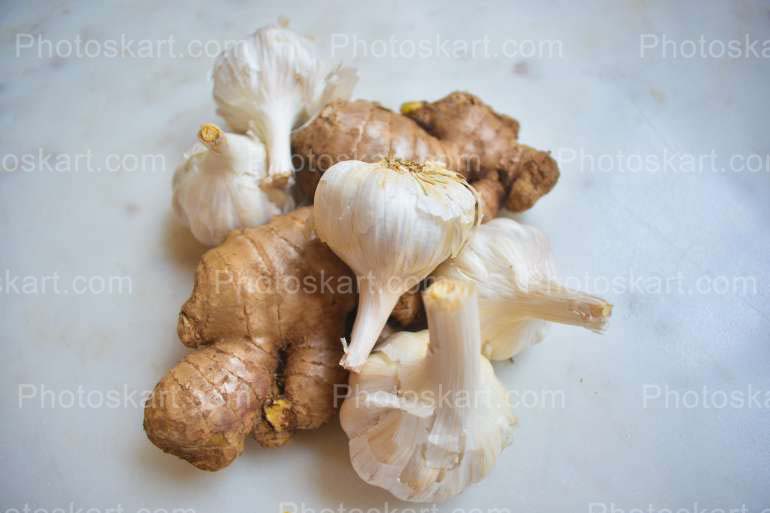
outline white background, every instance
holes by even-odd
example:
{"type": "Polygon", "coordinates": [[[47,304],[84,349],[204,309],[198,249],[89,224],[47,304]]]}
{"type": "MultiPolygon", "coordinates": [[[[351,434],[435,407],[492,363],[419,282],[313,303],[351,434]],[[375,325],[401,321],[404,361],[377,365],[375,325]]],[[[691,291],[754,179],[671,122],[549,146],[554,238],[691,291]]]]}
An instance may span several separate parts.
{"type": "Polygon", "coordinates": [[[522,123],[522,141],[561,156],[562,177],[555,190],[521,218],[549,234],[561,273],[615,303],[614,317],[605,336],[556,326],[546,341],[515,361],[497,366],[501,380],[514,391],[562,390],[563,406],[518,407],[519,427],[490,477],[440,508],[447,512],[569,512],[741,508],[757,513],[770,506],[770,162],[770,58],[751,55],[732,58],[709,54],[674,58],[674,52],[692,52],[685,40],[770,40],[770,5],[766,2],[390,2],[180,2],[175,6],[144,0],[129,2],[16,2],[0,12],[0,241],[0,513],[18,508],[122,508],[126,511],[190,508],[198,512],[283,512],[280,503],[304,504],[307,513],[326,508],[396,509],[406,506],[360,481],[349,465],[345,438],[336,422],[277,451],[261,450],[253,442],[232,467],[215,474],[203,472],[154,448],[143,435],[141,399],[129,396],[120,408],[99,407],[99,394],[146,391],[185,353],[175,334],[176,312],[191,290],[194,267],[203,249],[170,217],[170,176],[201,122],[216,120],[207,74],[214,56],[172,55],[156,42],[173,38],[180,55],[191,40],[219,44],[286,15],[295,29],[314,36],[326,47],[357,37],[365,46],[335,48],[336,55],[360,68],[360,82],[355,95],[395,108],[406,99],[436,99],[456,89],[469,90],[522,123]],[[19,34],[52,41],[155,41],[152,55],[72,55],[19,34]],[[446,39],[460,44],[489,39],[489,55],[444,54],[434,41],[431,56],[382,55],[378,40],[391,41],[406,55],[411,41],[446,39]],[[731,156],[761,155],[765,160],[756,172],[713,169],[710,160],[688,173],[678,159],[715,153],[718,167],[727,167],[731,156]],[[557,55],[499,55],[505,41],[559,41],[557,55]],[[707,408],[727,393],[748,399],[759,389],[761,403],[707,408]],[[23,383],[53,392],[54,404],[19,397],[23,383]],[[99,291],[110,276],[130,277],[131,292],[99,291]],[[675,47],[640,50],[643,33],[675,41],[675,47]],[[63,408],[78,388],[92,392],[91,406],[63,408]],[[64,169],[51,172],[41,154],[65,159],[64,169]],[[162,155],[164,166],[135,165],[143,155],[162,155]],[[92,169],[65,161],[91,151],[92,169]],[[77,275],[91,280],[88,293],[74,294],[77,275]],[[59,275],[59,289],[43,288],[43,276],[59,275]],[[107,154],[122,160],[116,172],[104,170],[107,154]],[[13,290],[14,275],[38,289],[13,290]],[[751,279],[749,290],[734,290],[739,278],[751,279]],[[31,167],[13,166],[25,154],[34,161],[31,167]]]}

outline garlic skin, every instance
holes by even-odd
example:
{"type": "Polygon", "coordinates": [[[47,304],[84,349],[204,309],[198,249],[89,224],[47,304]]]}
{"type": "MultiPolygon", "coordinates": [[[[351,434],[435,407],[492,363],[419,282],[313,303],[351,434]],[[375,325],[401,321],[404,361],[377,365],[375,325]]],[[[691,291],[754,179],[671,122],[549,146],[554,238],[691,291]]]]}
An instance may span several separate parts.
{"type": "Polygon", "coordinates": [[[475,192],[462,176],[434,163],[419,164],[408,161],[386,159],[378,163],[366,163],[359,161],[338,162],[324,173],[315,192],[314,215],[316,234],[357,274],[359,287],[358,309],[349,347],[341,362],[344,367],[355,372],[363,365],[400,296],[427,276],[443,261],[457,254],[466,242],[479,217],[478,202],[475,192]]]}
{"type": "Polygon", "coordinates": [[[445,280],[434,283],[424,295],[430,330],[417,333],[401,332],[392,336],[371,355],[359,374],[350,374],[350,394],[340,409],[341,424],[349,439],[351,462],[358,475],[367,483],[384,488],[399,499],[418,502],[439,502],[459,493],[469,485],[483,479],[493,467],[500,452],[510,444],[515,422],[507,392],[496,377],[490,363],[482,356],[477,296],[472,284],[445,280]]]}
{"type": "Polygon", "coordinates": [[[220,115],[225,119],[232,130],[243,133],[251,129],[267,145],[268,171],[262,186],[266,188],[288,188],[293,181],[293,169],[290,142],[290,132],[310,119],[327,103],[336,99],[349,99],[357,79],[356,70],[335,65],[322,59],[314,42],[282,26],[266,26],[223,51],[217,58],[212,69],[213,95],[220,115]]]}
{"type": "Polygon", "coordinates": [[[557,282],[549,243],[543,233],[533,227],[520,224],[509,218],[497,218],[476,228],[467,245],[457,258],[446,262],[437,269],[433,276],[472,282],[478,287],[481,316],[483,355],[492,360],[509,359],[543,339],[548,325],[546,321],[579,326],[601,333],[611,315],[612,305],[598,297],[567,289],[557,282]]]}
{"type": "Polygon", "coordinates": [[[226,133],[214,124],[204,124],[198,134],[199,142],[186,154],[182,163],[177,167],[173,180],[173,208],[179,219],[190,228],[195,238],[206,246],[214,246],[222,243],[231,230],[262,225],[274,216],[290,211],[294,206],[291,196],[278,192],[268,193],[259,187],[259,181],[266,176],[266,161],[264,145],[253,137],[226,133]]]}

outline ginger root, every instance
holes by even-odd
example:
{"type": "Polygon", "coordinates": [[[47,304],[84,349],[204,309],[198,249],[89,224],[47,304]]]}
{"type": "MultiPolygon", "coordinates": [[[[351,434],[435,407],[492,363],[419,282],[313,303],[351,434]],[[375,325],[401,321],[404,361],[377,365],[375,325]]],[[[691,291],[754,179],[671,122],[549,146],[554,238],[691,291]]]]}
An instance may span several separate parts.
{"type": "Polygon", "coordinates": [[[402,115],[369,101],[336,101],[327,105],[312,122],[293,133],[292,142],[298,187],[302,199],[311,200],[321,174],[334,163],[344,160],[358,160],[373,162],[389,157],[418,161],[432,160],[444,162],[449,168],[463,173],[474,186],[484,190],[485,211],[496,213],[500,203],[516,213],[532,207],[537,200],[552,189],[559,177],[558,166],[549,154],[518,143],[519,123],[512,118],[497,113],[478,98],[468,93],[456,92],[435,102],[410,102],[402,105],[402,115]]]}
{"type": "Polygon", "coordinates": [[[255,228],[233,231],[223,244],[207,252],[198,266],[193,293],[179,314],[178,333],[184,345],[196,348],[162,378],[146,403],[144,427],[149,439],[160,448],[206,470],[218,470],[228,465],[243,451],[245,438],[251,433],[262,446],[274,447],[286,443],[294,430],[318,428],[335,413],[334,385],[345,382],[347,374],[338,364],[342,354],[340,339],[344,334],[347,314],[355,307],[355,279],[349,268],[316,238],[311,226],[312,208],[303,208],[273,219],[269,224],[255,228]]]}

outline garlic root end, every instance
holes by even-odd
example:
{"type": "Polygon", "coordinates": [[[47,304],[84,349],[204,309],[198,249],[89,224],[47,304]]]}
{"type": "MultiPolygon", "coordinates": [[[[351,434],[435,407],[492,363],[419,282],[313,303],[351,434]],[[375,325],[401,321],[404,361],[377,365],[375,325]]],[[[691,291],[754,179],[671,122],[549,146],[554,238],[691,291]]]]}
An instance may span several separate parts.
{"type": "Polygon", "coordinates": [[[525,309],[529,311],[533,317],[552,322],[579,326],[598,333],[603,332],[611,315],[613,306],[603,299],[589,294],[569,289],[557,283],[550,281],[545,284],[540,291],[529,293],[527,296],[525,309]]]}

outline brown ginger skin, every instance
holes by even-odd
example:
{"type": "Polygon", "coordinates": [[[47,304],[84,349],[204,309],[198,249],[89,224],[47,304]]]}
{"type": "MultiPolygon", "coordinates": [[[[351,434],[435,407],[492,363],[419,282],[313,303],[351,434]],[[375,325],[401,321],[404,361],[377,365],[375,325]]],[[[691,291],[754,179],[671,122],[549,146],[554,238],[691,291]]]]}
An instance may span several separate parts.
{"type": "Polygon", "coordinates": [[[486,177],[476,181],[472,184],[478,195],[481,207],[481,222],[485,223],[496,217],[499,211],[501,202],[505,189],[496,176],[486,177]]]}
{"type": "Polygon", "coordinates": [[[455,92],[433,103],[417,102],[421,105],[407,110],[404,114],[414,120],[431,135],[452,146],[459,156],[462,171],[473,180],[497,176],[505,189],[504,198],[506,208],[514,212],[522,212],[532,207],[538,199],[549,192],[558,181],[559,173],[558,166],[548,153],[518,143],[519,123],[511,117],[497,113],[475,96],[464,92],[455,92]]]}
{"type": "Polygon", "coordinates": [[[144,428],[151,441],[160,448],[206,470],[218,470],[228,465],[243,451],[245,438],[252,433],[263,446],[278,446],[286,442],[294,429],[316,429],[334,415],[334,385],[346,381],[346,372],[338,364],[342,354],[340,339],[344,334],[346,316],[355,307],[355,279],[349,268],[318,240],[311,228],[311,208],[302,208],[259,227],[232,232],[223,244],[207,252],[198,266],[194,291],[179,315],[178,332],[183,344],[197,349],[188,355],[159,382],[145,406],[144,428]]]}
{"type": "Polygon", "coordinates": [[[422,128],[434,137],[451,146],[460,165],[458,170],[473,180],[481,178],[493,173],[507,164],[505,157],[518,140],[519,124],[514,118],[497,113],[475,96],[465,92],[455,92],[435,102],[409,102],[402,107],[402,113],[414,121],[422,128]]]}
{"type": "Polygon", "coordinates": [[[464,174],[473,183],[486,178],[499,181],[503,189],[498,200],[515,213],[527,210],[541,197],[552,189],[559,177],[558,166],[549,154],[518,143],[519,123],[512,118],[498,113],[470,93],[456,92],[435,102],[413,102],[403,105],[403,116],[370,101],[335,101],[326,106],[313,121],[293,134],[292,142],[300,196],[311,201],[320,176],[327,168],[339,161],[352,159],[373,162],[387,156],[416,161],[437,160],[464,174]]]}
{"type": "Polygon", "coordinates": [[[268,341],[234,337],[221,339],[212,345],[192,352],[166,374],[155,388],[145,406],[144,428],[151,441],[162,450],[173,454],[204,470],[218,470],[228,465],[243,451],[245,438],[253,431],[259,411],[270,391],[278,361],[276,348],[269,345],[268,341]]]}
{"type": "Polygon", "coordinates": [[[311,123],[293,133],[292,142],[297,185],[302,195],[311,201],[322,173],[335,163],[346,160],[359,160],[367,162],[375,162],[387,158],[418,161],[432,160],[455,164],[455,155],[453,149],[421,130],[413,120],[393,112],[377,103],[363,100],[341,101],[329,103],[311,123]]]}
{"type": "Polygon", "coordinates": [[[420,287],[418,286],[404,293],[399,299],[390,316],[390,320],[395,322],[395,324],[403,328],[411,328],[420,329],[423,325],[427,326],[427,320],[422,300],[420,287]]]}

